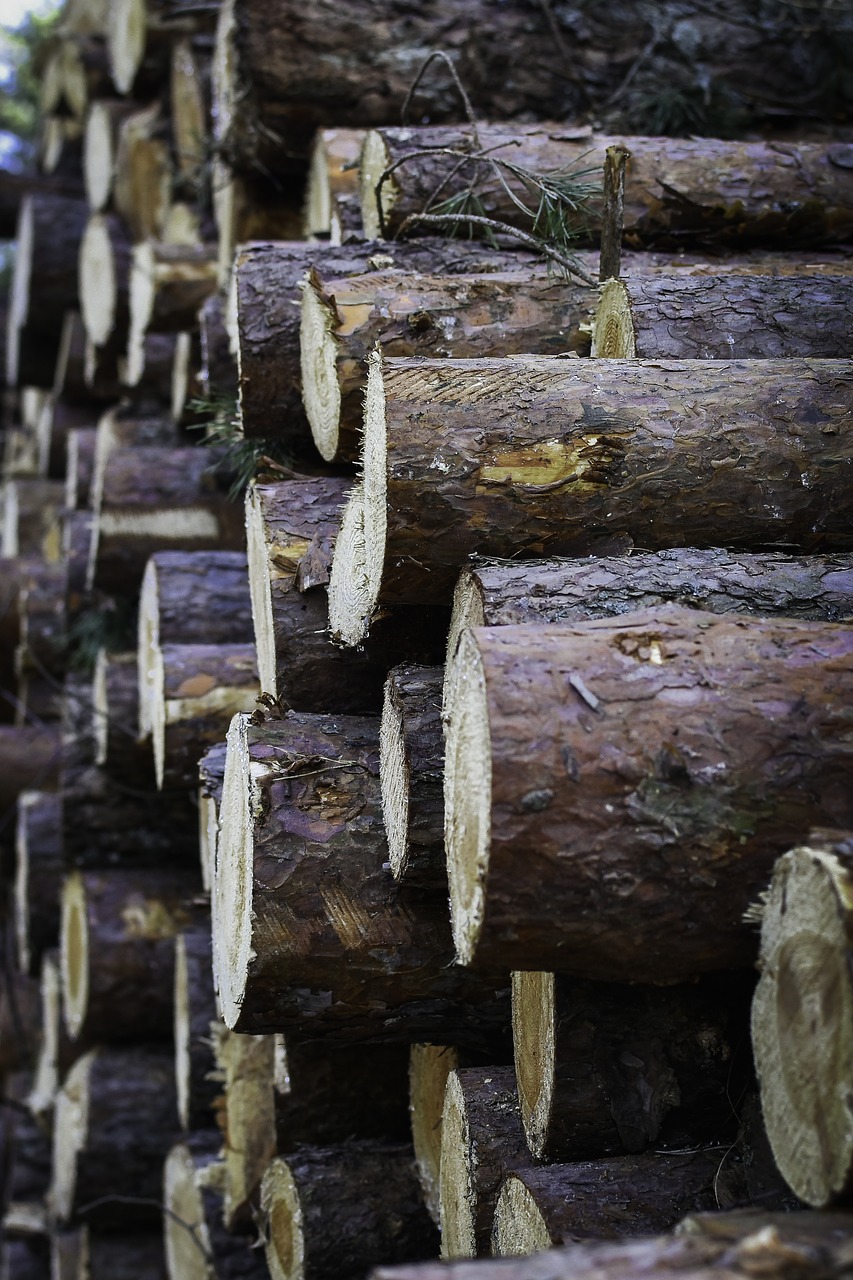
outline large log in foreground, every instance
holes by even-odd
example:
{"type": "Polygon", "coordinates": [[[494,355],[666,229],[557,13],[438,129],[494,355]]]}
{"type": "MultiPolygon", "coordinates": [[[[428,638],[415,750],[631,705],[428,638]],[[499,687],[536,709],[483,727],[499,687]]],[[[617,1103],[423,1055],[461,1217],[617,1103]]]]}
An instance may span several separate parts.
{"type": "Polygon", "coordinates": [[[846,1084],[853,1066],[853,988],[850,969],[853,842],[848,831],[815,831],[777,862],[769,888],[755,914],[761,914],[760,978],[752,1008],[752,1039],[761,1093],[761,1106],[774,1158],[790,1187],[807,1203],[820,1207],[842,1198],[853,1183],[853,1155],[846,1084]]]}
{"type": "Polygon", "coordinates": [[[851,363],[847,361],[567,361],[545,357],[459,361],[383,359],[371,356],[365,411],[363,560],[333,566],[330,588],[331,628],[349,643],[358,642],[378,601],[447,599],[460,566],[472,552],[504,558],[590,554],[618,537],[652,550],[691,543],[752,549],[774,543],[809,551],[849,548],[853,490],[849,483],[851,363]],[[336,586],[337,576],[352,599],[341,609],[336,586]]]}
{"type": "Polygon", "coordinates": [[[775,858],[815,825],[852,825],[851,765],[842,744],[853,673],[853,634],[841,625],[723,617],[670,607],[572,626],[482,628],[464,633],[449,671],[447,691],[446,835],[454,938],[462,962],[574,972],[593,979],[671,984],[714,970],[750,965],[756,944],[741,917],[764,883],[775,858]]]}
{"type": "Polygon", "coordinates": [[[378,719],[290,713],[257,726],[246,716],[236,716],[230,728],[213,896],[214,965],[224,1021],[239,1032],[287,1031],[302,1039],[411,1041],[433,1039],[476,1046],[507,1023],[506,979],[475,975],[454,964],[445,902],[422,902],[400,890],[389,873],[381,813],[378,719]]]}

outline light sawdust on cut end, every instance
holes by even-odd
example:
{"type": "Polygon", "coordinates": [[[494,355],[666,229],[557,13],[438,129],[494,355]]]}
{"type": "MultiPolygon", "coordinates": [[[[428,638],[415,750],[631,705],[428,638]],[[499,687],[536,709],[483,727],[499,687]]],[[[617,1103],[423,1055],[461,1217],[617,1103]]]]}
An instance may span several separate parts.
{"type": "Polygon", "coordinates": [[[475,1223],[476,1205],[476,1191],[472,1177],[472,1160],[476,1158],[471,1148],[471,1138],[464,1095],[457,1073],[453,1069],[447,1078],[441,1122],[441,1139],[439,1185],[441,1256],[443,1260],[475,1257],[477,1252],[475,1223]]]}
{"type": "Polygon", "coordinates": [[[255,785],[248,747],[248,716],[242,713],[234,716],[227,734],[227,750],[212,896],[212,929],[214,974],[222,1016],[227,1026],[232,1029],[238,1022],[247,980],[249,964],[254,956],[252,945],[252,906],[254,859],[254,800],[255,785]]]}
{"type": "MultiPolygon", "coordinates": [[[[387,147],[379,131],[372,130],[367,133],[362,148],[359,164],[359,195],[364,236],[369,240],[382,238],[382,226],[376,192],[377,183],[391,162],[387,147]]],[[[383,181],[381,192],[382,216],[387,219],[399,195],[399,188],[392,176],[383,181]]]]}
{"type": "Polygon", "coordinates": [[[368,634],[375,598],[371,593],[367,570],[364,531],[364,497],[362,484],[356,483],[343,510],[340,529],[336,539],[328,587],[329,627],[332,639],[351,648],[363,644],[368,634]]]}
{"type": "Polygon", "coordinates": [[[383,815],[392,875],[398,880],[403,878],[409,858],[409,801],[410,769],[403,728],[402,708],[394,696],[394,682],[390,680],[385,683],[383,706],[380,724],[380,779],[383,815]]]}
{"type": "Polygon", "coordinates": [[[555,1063],[554,974],[547,972],[517,972],[512,972],[512,1019],[514,1058],[521,1117],[531,1154],[537,1159],[542,1159],[552,1107],[555,1063]]]}
{"type": "Polygon", "coordinates": [[[446,652],[446,664],[450,664],[454,659],[461,634],[468,627],[476,627],[484,625],[484,606],[478,582],[469,569],[463,567],[454,592],[446,652]]]}
{"type": "Polygon", "coordinates": [[[409,1062],[409,1106],[413,1147],[421,1188],[426,1206],[435,1223],[440,1224],[440,1173],[442,1116],[447,1079],[458,1065],[458,1050],[452,1046],[427,1044],[416,1044],[411,1047],[409,1062]]]}
{"type": "Polygon", "coordinates": [[[539,1209],[532,1195],[521,1179],[510,1174],[504,1183],[497,1201],[492,1236],[492,1255],[497,1256],[525,1256],[551,1249],[554,1243],[539,1209]]]}
{"type": "Polygon", "coordinates": [[[338,453],[341,395],[337,372],[338,345],[333,333],[337,319],[333,304],[328,300],[319,296],[320,284],[309,277],[304,283],[301,302],[300,356],[303,402],[315,444],[324,460],[333,461],[338,453]]]}
{"type": "Polygon", "coordinates": [[[592,339],[591,356],[599,358],[635,358],[637,354],[635,330],[632,317],[628,291],[624,283],[616,279],[610,279],[601,286],[599,301],[592,324],[592,339]]]}
{"type": "Polygon", "coordinates": [[[284,1159],[276,1158],[268,1168],[261,1186],[261,1210],[266,1220],[266,1258],[272,1280],[304,1280],[304,1239],[303,1216],[298,1190],[289,1167],[284,1159]]]}
{"type": "Polygon", "coordinates": [[[278,696],[277,666],[271,577],[274,567],[271,562],[271,549],[266,537],[266,527],[261,500],[256,486],[253,482],[247,489],[245,501],[245,522],[247,542],[248,575],[260,687],[265,692],[278,696]]]}
{"type": "Polygon", "coordinates": [[[79,872],[74,872],[65,879],[61,897],[60,943],[60,968],[62,983],[62,1001],[65,1026],[70,1037],[75,1040],[80,1034],[87,1012],[89,988],[89,960],[87,903],[84,879],[79,872]]]}
{"type": "Polygon", "coordinates": [[[377,605],[384,570],[387,529],[387,462],[388,446],[383,366],[381,352],[377,350],[368,357],[368,377],[365,395],[363,455],[364,525],[364,549],[368,604],[371,614],[377,605]]]}

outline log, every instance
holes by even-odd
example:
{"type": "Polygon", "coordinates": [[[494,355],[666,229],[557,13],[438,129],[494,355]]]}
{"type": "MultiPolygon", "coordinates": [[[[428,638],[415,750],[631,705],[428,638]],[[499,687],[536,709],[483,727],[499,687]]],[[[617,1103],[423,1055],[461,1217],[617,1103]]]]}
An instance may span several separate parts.
{"type": "Polygon", "coordinates": [[[60,950],[65,1027],[72,1038],[86,1037],[90,1042],[153,1041],[172,1037],[175,936],[201,915],[197,878],[189,871],[159,870],[112,870],[72,872],[62,889],[60,950]]]}
{"type": "Polygon", "coordinates": [[[807,835],[777,862],[769,886],[754,914],[761,917],[760,977],[752,1009],[752,1040],[765,1123],[776,1164],[791,1189],[810,1206],[824,1206],[842,1198],[853,1181],[853,1155],[846,1118],[846,1106],[838,1082],[846,1077],[851,1033],[851,991],[849,969],[849,927],[852,841],[847,831],[818,830],[807,835]]]}
{"type": "Polygon", "coordinates": [[[672,984],[714,970],[748,966],[755,959],[755,943],[741,921],[778,855],[817,824],[845,825],[850,814],[848,769],[838,748],[839,705],[849,674],[850,629],[838,624],[725,617],[668,607],[570,626],[481,628],[463,633],[446,693],[446,836],[454,939],[462,963],[494,964],[496,955],[515,968],[559,970],[597,980],[672,984]],[[528,866],[535,893],[526,886],[522,865],[528,866]]]}
{"type": "Polygon", "coordinates": [[[217,4],[188,6],[180,0],[112,0],[108,8],[108,20],[105,34],[113,81],[119,93],[140,95],[160,88],[167,82],[172,40],[201,31],[211,31],[216,17],[217,4]]]}
{"type": "Polygon", "coordinates": [[[62,753],[61,741],[53,726],[28,726],[0,724],[0,810],[7,811],[15,802],[21,792],[29,790],[53,790],[58,782],[62,753]]]}
{"type": "Polygon", "coordinates": [[[92,534],[93,518],[90,510],[71,511],[66,510],[63,516],[62,539],[62,555],[68,571],[68,594],[66,603],[69,624],[74,622],[80,615],[89,599],[86,590],[86,579],[92,534]]]}
{"type": "Polygon", "coordinates": [[[25,1070],[30,1071],[36,1055],[40,1030],[40,1003],[38,982],[10,967],[6,971],[5,980],[0,991],[0,1066],[5,1074],[25,1070]]]}
{"type": "Polygon", "coordinates": [[[355,1280],[380,1261],[413,1261],[433,1256],[437,1242],[435,1228],[421,1202],[410,1146],[354,1142],[334,1147],[305,1147],[285,1160],[273,1159],[264,1177],[261,1194],[261,1207],[267,1223],[266,1258],[272,1280],[289,1280],[298,1273],[308,1280],[355,1280]]]}
{"type": "Polygon", "coordinates": [[[581,1239],[616,1239],[672,1229],[685,1214],[716,1210],[715,1181],[720,1168],[721,1150],[718,1145],[683,1154],[651,1153],[512,1171],[506,1179],[496,1205],[491,1252],[497,1256],[522,1256],[581,1239]]]}
{"type": "Polygon", "coordinates": [[[64,35],[56,44],[52,53],[46,59],[40,73],[40,110],[43,115],[69,115],[75,120],[81,122],[86,118],[90,102],[103,97],[109,90],[110,85],[106,54],[101,41],[96,38],[64,35]]]}
{"type": "Polygon", "coordinates": [[[59,893],[64,871],[61,818],[61,798],[57,793],[33,790],[21,792],[18,798],[16,834],[16,874],[14,888],[14,917],[18,968],[25,973],[36,974],[40,972],[44,955],[48,949],[56,947],[59,936],[59,893]]]}
{"type": "Polygon", "coordinates": [[[246,716],[236,716],[229,731],[220,834],[212,895],[214,952],[221,1010],[227,1025],[241,1032],[286,1031],[300,1038],[351,1044],[359,1040],[408,1042],[431,1039],[477,1047],[507,1023],[504,978],[477,977],[452,963],[445,904],[416,901],[396,887],[387,867],[378,773],[378,722],[364,718],[291,714],[256,726],[246,716]]]}
{"type": "Polygon", "coordinates": [[[7,557],[25,556],[55,564],[60,558],[58,517],[64,498],[64,485],[58,481],[28,477],[7,481],[3,487],[2,556],[7,557]]]}
{"type": "Polygon", "coordinates": [[[18,673],[30,672],[46,678],[61,679],[66,666],[68,635],[66,611],[67,571],[62,563],[41,563],[34,561],[29,564],[27,572],[22,577],[19,595],[20,639],[16,659],[18,673]]]}
{"type": "Polygon", "coordinates": [[[172,372],[177,334],[146,333],[141,341],[137,340],[130,344],[121,365],[123,382],[129,387],[138,389],[143,394],[149,394],[151,398],[164,403],[170,401],[172,372]]]}
{"type": "Polygon", "coordinates": [[[174,1067],[170,1049],[136,1045],[131,1048],[99,1048],[88,1053],[73,1066],[57,1098],[54,1127],[53,1178],[50,1195],[52,1212],[60,1223],[74,1223],[84,1216],[89,1226],[127,1232],[139,1227],[157,1227],[164,1153],[177,1138],[174,1067]]]}
{"type": "Polygon", "coordinates": [[[209,1280],[212,1265],[217,1280],[267,1280],[268,1274],[261,1251],[250,1247],[251,1237],[226,1231],[222,1219],[222,1196],[217,1186],[218,1171],[217,1157],[221,1139],[220,1134],[201,1132],[172,1147],[167,1156],[164,1168],[164,1206],[163,1227],[169,1280],[209,1280]]]}
{"type": "Polygon", "coordinates": [[[627,556],[529,561],[519,564],[481,562],[463,568],[456,588],[448,638],[448,658],[453,658],[463,628],[470,627],[592,620],[670,602],[715,613],[744,613],[839,622],[853,615],[853,560],[847,555],[789,556],[776,551],[756,555],[717,549],[675,548],[655,553],[635,552],[627,556]]]}
{"type": "Polygon", "coordinates": [[[93,732],[95,750],[94,763],[116,779],[133,778],[135,787],[154,788],[154,773],[150,746],[140,740],[137,729],[139,696],[137,652],[111,653],[101,647],[96,658],[92,690],[93,732]]]}
{"type": "Polygon", "coordinates": [[[129,294],[131,259],[131,244],[123,220],[115,214],[94,213],[90,218],[80,244],[79,269],[81,315],[89,340],[97,346],[104,346],[113,336],[117,342],[126,337],[129,323],[129,294]]]}
{"type": "Polygon", "coordinates": [[[155,653],[163,646],[179,644],[244,644],[252,639],[251,603],[247,579],[247,558],[241,551],[156,551],[146,565],[140,594],[137,644],[138,662],[140,733],[144,736],[151,731],[150,701],[155,653]],[[216,609],[210,609],[215,599],[216,609]]]}
{"type": "Polygon", "coordinates": [[[235,252],[238,246],[253,241],[291,241],[300,238],[302,230],[301,197],[301,182],[283,184],[261,172],[236,174],[230,166],[218,158],[213,161],[211,186],[213,209],[218,245],[218,284],[223,291],[228,288],[235,252]]]}
{"type": "Polygon", "coordinates": [[[444,674],[443,667],[407,666],[394,667],[386,680],[380,734],[380,775],[383,815],[388,844],[391,872],[398,881],[446,891],[447,881],[444,830],[443,765],[444,744],[441,717],[441,702],[444,674]]]}
{"type": "Polygon", "coordinates": [[[203,886],[206,892],[211,891],[218,839],[220,809],[227,749],[224,740],[208,749],[199,762],[200,787],[199,792],[199,852],[203,886]]]}
{"type": "Polygon", "coordinates": [[[609,280],[603,285],[592,328],[592,355],[607,358],[776,358],[791,357],[845,358],[850,349],[853,332],[853,305],[850,300],[849,279],[845,276],[737,277],[722,273],[718,276],[658,277],[629,281],[609,280]]]}
{"type": "Polygon", "coordinates": [[[332,245],[340,245],[344,238],[359,238],[361,223],[358,199],[358,162],[364,135],[363,130],[342,128],[319,129],[313,143],[307,179],[303,231],[306,238],[316,237],[327,238],[332,245]]]}
{"type": "Polygon", "coordinates": [[[15,238],[20,205],[26,197],[36,191],[79,197],[82,193],[78,175],[64,175],[57,177],[27,170],[19,173],[3,168],[0,172],[0,238],[11,240],[15,238]]]}
{"type": "MultiPolygon", "coordinates": [[[[845,242],[853,226],[853,182],[849,143],[817,142],[727,141],[714,138],[675,139],[655,137],[579,135],[558,125],[479,125],[477,134],[488,159],[459,163],[459,155],[472,152],[471,131],[457,126],[383,129],[367,133],[360,163],[362,219],[366,236],[395,238],[408,219],[425,211],[439,189],[442,200],[451,199],[473,182],[484,215],[529,231],[531,222],[506,189],[530,202],[530,191],[506,169],[496,173],[495,157],[537,174],[555,173],[575,177],[581,191],[581,213],[574,226],[582,241],[595,240],[600,230],[603,169],[607,147],[617,146],[629,152],[625,180],[623,238],[629,247],[676,248],[683,244],[736,248],[758,245],[782,248],[845,242]],[[376,191],[382,175],[393,166],[393,175],[376,191]]],[[[416,223],[412,229],[429,231],[432,224],[416,223]]]]}
{"type": "Polygon", "coordinates": [[[178,174],[192,189],[199,190],[208,156],[206,140],[210,129],[210,54],[207,46],[185,37],[174,41],[171,51],[170,80],[170,104],[173,147],[178,174]]]}
{"type": "MultiPolygon", "coordinates": [[[[58,340],[66,311],[75,309],[77,302],[77,264],[79,247],[88,219],[88,206],[84,200],[52,193],[33,193],[21,202],[16,233],[17,248],[9,297],[9,311],[7,321],[7,338],[12,339],[13,332],[26,329],[28,333],[58,340]]],[[[18,382],[13,370],[7,364],[7,379],[11,385],[18,382]]]]}
{"type": "Polygon", "coordinates": [[[173,1003],[176,1087],[179,1119],[183,1130],[199,1129],[212,1123],[214,1110],[222,1094],[221,1082],[214,1078],[215,1062],[212,1044],[212,1026],[218,1022],[214,992],[209,922],[203,921],[191,929],[184,929],[175,936],[174,981],[173,1003]]]}
{"type": "Polygon", "coordinates": [[[50,951],[43,954],[40,981],[40,994],[41,1008],[40,1035],[30,1091],[26,1100],[30,1112],[45,1124],[52,1115],[61,1080],[77,1058],[83,1055],[90,1047],[87,1043],[73,1042],[65,1031],[61,1013],[61,977],[58,951],[50,951]]]}
{"type": "Polygon", "coordinates": [[[120,99],[102,99],[92,103],[88,113],[83,140],[83,168],[86,196],[93,212],[102,212],[111,200],[121,126],[136,110],[135,103],[120,99]]]}
{"type": "Polygon", "coordinates": [[[202,397],[200,336],[198,332],[184,332],[176,336],[173,359],[170,402],[172,418],[184,428],[204,425],[210,416],[208,412],[198,413],[191,405],[202,397]]]}
{"type": "MultiPolygon", "coordinates": [[[[273,1083],[274,1037],[233,1034],[220,1025],[216,1030],[214,1043],[218,1068],[224,1084],[225,1104],[224,1127],[227,1138],[223,1152],[223,1220],[227,1229],[232,1231],[247,1227],[258,1208],[260,1185],[266,1167],[275,1154],[276,1141],[273,1083]]],[[[214,949],[214,975],[216,961],[214,949]]]]}
{"type": "Polygon", "coordinates": [[[169,124],[157,100],[149,106],[135,112],[123,120],[119,128],[115,155],[113,185],[113,202],[116,210],[126,222],[133,242],[161,239],[172,197],[173,170],[169,144],[169,124]]]}
{"type": "Polygon", "coordinates": [[[204,395],[210,400],[227,397],[236,403],[238,387],[238,374],[236,361],[231,352],[225,318],[225,303],[220,294],[214,294],[204,303],[199,314],[202,362],[201,367],[201,381],[204,395]]]}
{"type": "Polygon", "coordinates": [[[485,361],[384,360],[371,355],[365,414],[364,475],[365,560],[333,567],[329,591],[332,632],[351,644],[378,602],[417,598],[424,603],[448,599],[451,579],[471,552],[508,559],[607,552],[607,538],[631,539],[650,551],[692,543],[754,550],[772,543],[810,551],[847,550],[847,495],[841,476],[846,454],[844,412],[851,369],[847,361],[686,361],[682,362],[564,361],[544,357],[485,361]],[[343,583],[366,583],[350,602],[351,621],[337,609],[336,574],[343,583]]]}
{"type": "Polygon", "coordinates": [[[8,1145],[4,1175],[4,1232],[12,1233],[9,1218],[19,1218],[18,1233],[24,1234],[28,1226],[40,1234],[44,1229],[44,1201],[50,1183],[51,1167],[51,1145],[50,1130],[27,1110],[27,1096],[31,1075],[29,1071],[15,1071],[4,1078],[4,1137],[8,1145]],[[41,1208],[41,1223],[38,1222],[37,1208],[41,1208]]]}
{"type": "Polygon", "coordinates": [[[341,477],[294,477],[286,482],[250,485],[246,495],[246,523],[250,587],[261,689],[299,710],[320,713],[330,708],[347,713],[369,713],[381,709],[382,686],[389,667],[404,655],[427,661],[438,657],[447,617],[441,610],[394,609],[376,623],[366,644],[357,654],[332,645],[328,631],[327,582],[331,557],[340,522],[340,508],[352,483],[341,477]]]}
{"type": "Polygon", "coordinates": [[[175,333],[196,329],[199,309],[216,288],[217,276],[215,258],[211,247],[203,245],[174,245],[144,241],[134,247],[130,279],[130,332],[128,340],[128,364],[132,371],[142,364],[141,350],[148,332],[175,333]]]}
{"type": "Polygon", "coordinates": [[[519,1110],[515,1074],[513,1067],[490,1067],[452,1070],[447,1079],[441,1125],[441,1147],[439,1183],[442,1259],[488,1255],[493,1216],[501,1184],[508,1171],[530,1162],[519,1110]]]}
{"type": "Polygon", "coordinates": [[[66,452],[65,502],[67,510],[85,510],[89,505],[91,484],[94,466],[95,447],[97,431],[95,427],[77,428],[69,433],[66,452]]]}
{"type": "Polygon", "coordinates": [[[441,1125],[445,1090],[448,1077],[460,1064],[459,1052],[453,1045],[413,1044],[410,1050],[409,1075],[409,1103],[413,1148],[424,1203],[436,1225],[440,1226],[439,1180],[440,1175],[441,1125]]]}
{"type": "Polygon", "coordinates": [[[322,277],[313,269],[303,293],[300,340],[303,399],[314,442],[326,461],[357,459],[361,443],[367,356],[379,343],[385,356],[475,358],[486,356],[589,354],[589,324],[595,311],[596,291],[591,286],[558,279],[543,269],[531,278],[530,272],[457,277],[408,275],[399,271],[338,279],[322,277]]]}
{"type": "Polygon", "coordinates": [[[729,1098],[740,1095],[749,1084],[749,1066],[743,1055],[738,1056],[752,983],[749,975],[704,979],[698,984],[663,988],[615,986],[580,982],[553,973],[522,972],[513,974],[513,1041],[521,1117],[529,1150],[536,1161],[565,1162],[641,1152],[649,1147],[677,1149],[724,1139],[735,1118],[729,1098]]]}

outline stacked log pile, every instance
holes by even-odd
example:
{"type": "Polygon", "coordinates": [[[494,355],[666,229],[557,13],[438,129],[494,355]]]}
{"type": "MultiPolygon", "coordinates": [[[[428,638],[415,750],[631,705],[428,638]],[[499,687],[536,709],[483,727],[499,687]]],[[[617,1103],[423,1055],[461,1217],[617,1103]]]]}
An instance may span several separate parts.
{"type": "Polygon", "coordinates": [[[850,972],[853,407],[853,171],[842,90],[832,86],[832,17],[759,28],[749,6],[733,1],[712,20],[679,1],[657,6],[653,31],[630,5],[608,13],[445,0],[405,16],[384,5],[67,0],[43,66],[41,173],[0,184],[1,225],[19,240],[6,314],[0,644],[0,862],[4,883],[0,1054],[4,1107],[1,1275],[56,1280],[327,1280],[368,1275],[431,1280],[434,1260],[536,1280],[544,1263],[475,1261],[554,1249],[547,1274],[840,1275],[848,1264],[853,1222],[840,1210],[853,1184],[849,1091],[853,1018],[850,972]],[[785,102],[795,81],[819,121],[807,135],[785,102]],[[648,103],[667,81],[684,100],[669,123],[648,103]],[[691,85],[698,66],[708,82],[703,130],[691,85]],[[454,124],[465,88],[484,123],[454,124]],[[456,218],[486,236],[448,238],[456,218]]]}

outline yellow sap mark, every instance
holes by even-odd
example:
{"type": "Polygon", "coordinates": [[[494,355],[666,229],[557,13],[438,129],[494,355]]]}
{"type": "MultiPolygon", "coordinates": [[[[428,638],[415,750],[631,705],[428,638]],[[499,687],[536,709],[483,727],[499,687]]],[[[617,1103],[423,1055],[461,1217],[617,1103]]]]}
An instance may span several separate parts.
{"type": "Polygon", "coordinates": [[[343,336],[351,334],[368,323],[374,308],[374,299],[364,300],[358,297],[350,299],[336,295],[335,302],[339,317],[339,323],[333,327],[336,335],[343,336]]]}
{"type": "Polygon", "coordinates": [[[597,435],[575,437],[570,441],[554,438],[497,454],[493,463],[480,467],[480,483],[486,485],[509,483],[531,486],[548,486],[582,480],[595,461],[595,447],[600,439],[597,435]]]}
{"type": "Polygon", "coordinates": [[[215,677],[209,674],[201,673],[183,680],[176,693],[177,697],[201,697],[210,691],[216,683],[215,677]]]}
{"type": "Polygon", "coordinates": [[[276,581],[286,577],[295,577],[301,559],[307,551],[310,544],[309,540],[295,538],[284,542],[277,542],[271,547],[269,555],[269,575],[271,581],[276,581]]]}
{"type": "Polygon", "coordinates": [[[187,912],[179,907],[171,909],[164,903],[155,899],[136,898],[131,900],[120,913],[126,936],[133,938],[152,940],[163,940],[173,937],[189,923],[190,918],[187,912]]]}

